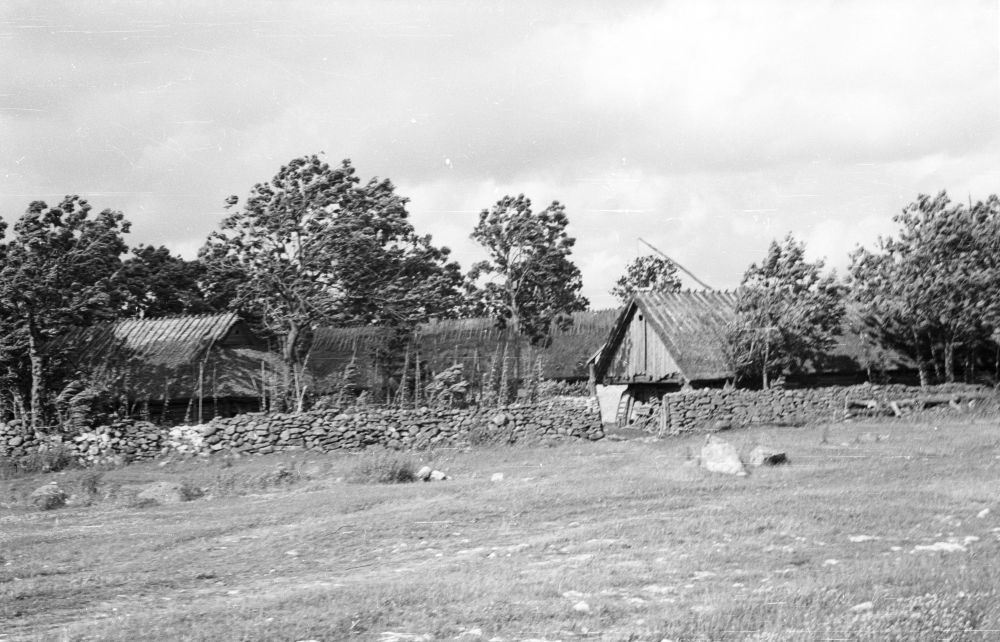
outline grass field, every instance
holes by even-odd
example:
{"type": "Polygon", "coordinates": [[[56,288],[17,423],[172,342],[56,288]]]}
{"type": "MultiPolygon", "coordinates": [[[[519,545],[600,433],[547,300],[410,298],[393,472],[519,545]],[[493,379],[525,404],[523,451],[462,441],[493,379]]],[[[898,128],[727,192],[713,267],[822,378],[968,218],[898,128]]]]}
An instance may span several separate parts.
{"type": "Polygon", "coordinates": [[[955,418],[934,423],[898,420],[800,428],[763,427],[722,434],[743,451],[759,441],[786,450],[792,463],[737,478],[706,473],[686,461],[701,448],[701,437],[416,453],[416,464],[431,464],[453,477],[445,482],[390,485],[349,483],[359,455],[286,454],[227,462],[198,460],[135,465],[105,472],[100,480],[79,470],[0,480],[0,640],[486,640],[1000,640],[1000,421],[955,418]],[[182,480],[206,489],[206,497],[177,505],[143,506],[127,501],[129,485],[156,480],[182,480]],[[67,488],[97,487],[92,504],[42,512],[27,505],[27,493],[53,479],[67,488]]]}

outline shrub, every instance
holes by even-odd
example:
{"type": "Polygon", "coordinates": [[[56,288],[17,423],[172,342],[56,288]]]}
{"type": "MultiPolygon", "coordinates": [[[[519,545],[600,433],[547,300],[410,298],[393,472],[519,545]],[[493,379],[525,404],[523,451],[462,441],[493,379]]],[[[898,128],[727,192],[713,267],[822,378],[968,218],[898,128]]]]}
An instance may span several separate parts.
{"type": "Polygon", "coordinates": [[[416,481],[417,466],[409,456],[396,452],[384,450],[372,450],[361,455],[360,459],[354,467],[348,477],[349,481],[357,483],[378,483],[382,484],[407,483],[416,481]]]}
{"type": "Polygon", "coordinates": [[[48,472],[58,472],[78,465],[74,450],[68,444],[55,443],[39,449],[22,458],[18,462],[18,466],[21,472],[25,473],[48,472]]]}

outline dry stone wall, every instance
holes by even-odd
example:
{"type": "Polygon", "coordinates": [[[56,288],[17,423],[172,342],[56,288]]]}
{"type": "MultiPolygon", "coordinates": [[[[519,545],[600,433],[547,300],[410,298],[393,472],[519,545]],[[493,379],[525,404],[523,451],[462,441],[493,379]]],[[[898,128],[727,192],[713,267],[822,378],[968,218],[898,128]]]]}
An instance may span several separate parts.
{"type": "Polygon", "coordinates": [[[565,402],[486,409],[430,409],[404,410],[375,408],[337,413],[322,411],[283,415],[246,414],[226,419],[213,420],[203,430],[205,447],[212,451],[230,449],[240,452],[267,453],[294,447],[319,450],[356,449],[377,446],[399,449],[418,449],[466,444],[472,441],[515,443],[544,439],[577,438],[596,440],[604,436],[598,414],[587,411],[585,400],[569,403],[565,402]]]}
{"type": "Polygon", "coordinates": [[[866,414],[860,405],[875,400],[883,413],[891,412],[889,403],[895,401],[904,412],[940,411],[973,413],[997,411],[1000,399],[992,388],[962,384],[948,384],[918,388],[901,385],[865,385],[801,389],[743,390],[702,389],[663,395],[662,402],[666,406],[665,421],[659,417],[660,407],[650,408],[642,425],[651,432],[663,431],[669,434],[715,429],[726,424],[734,426],[765,423],[780,424],[799,424],[822,421],[840,421],[852,414],[866,414]],[[929,408],[923,409],[921,403],[908,404],[927,400],[929,408]]]}
{"type": "Polygon", "coordinates": [[[21,457],[58,444],[73,450],[77,458],[88,464],[118,459],[143,460],[170,452],[193,454],[228,450],[243,453],[267,453],[296,448],[326,451],[341,449],[355,450],[375,446],[399,449],[419,449],[475,443],[515,443],[554,439],[600,440],[604,435],[599,416],[585,398],[562,398],[534,405],[517,405],[488,409],[412,409],[365,408],[346,412],[325,410],[293,414],[250,413],[224,419],[216,419],[202,426],[163,428],[144,422],[120,422],[71,437],[54,437],[32,432],[18,422],[0,425],[0,456],[21,457]]]}

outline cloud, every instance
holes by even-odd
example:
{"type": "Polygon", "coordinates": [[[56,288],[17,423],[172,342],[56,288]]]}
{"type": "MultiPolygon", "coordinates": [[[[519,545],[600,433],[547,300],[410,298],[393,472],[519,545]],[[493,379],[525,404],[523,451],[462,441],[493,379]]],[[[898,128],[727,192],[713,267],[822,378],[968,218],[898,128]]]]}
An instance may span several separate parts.
{"type": "Polygon", "coordinates": [[[772,239],[791,231],[807,241],[810,253],[842,266],[848,249],[891,227],[890,216],[920,193],[949,189],[955,198],[986,196],[1000,181],[1000,63],[995,2],[727,2],[535,3],[511,0],[492,4],[439,2],[194,3],[131,4],[7,3],[0,10],[0,44],[15,55],[0,57],[0,174],[5,178],[0,211],[9,220],[35,198],[55,200],[67,193],[88,193],[96,207],[122,209],[134,222],[134,240],[192,251],[222,217],[222,198],[247,191],[293,157],[324,151],[332,163],[349,156],[362,176],[390,177],[411,201],[414,222],[467,266],[482,255],[468,238],[479,211],[506,193],[527,193],[540,208],[553,199],[567,204],[588,296],[599,307],[613,303],[607,291],[630,259],[647,251],[636,239],[646,238],[716,287],[732,287],[772,239]]]}

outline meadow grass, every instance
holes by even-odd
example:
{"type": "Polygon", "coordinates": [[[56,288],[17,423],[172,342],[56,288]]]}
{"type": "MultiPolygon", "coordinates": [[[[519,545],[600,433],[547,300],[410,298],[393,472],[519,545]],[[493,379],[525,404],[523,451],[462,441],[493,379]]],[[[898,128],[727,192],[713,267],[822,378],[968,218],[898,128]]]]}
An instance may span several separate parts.
{"type": "Polygon", "coordinates": [[[0,482],[0,640],[506,640],[1000,640],[1000,423],[995,419],[953,417],[945,421],[891,420],[796,428],[760,427],[721,434],[744,453],[760,442],[788,451],[790,465],[757,469],[741,478],[705,473],[692,463],[704,437],[690,436],[653,441],[572,442],[550,447],[487,447],[413,454],[413,465],[428,464],[449,474],[450,481],[392,485],[351,482],[363,455],[295,453],[230,460],[195,460],[133,465],[89,476],[83,471],[28,475],[0,482]],[[206,490],[206,497],[181,504],[137,508],[113,499],[136,483],[179,480],[206,490]],[[54,480],[85,500],[60,510],[39,512],[23,501],[33,488],[54,480]]]}

